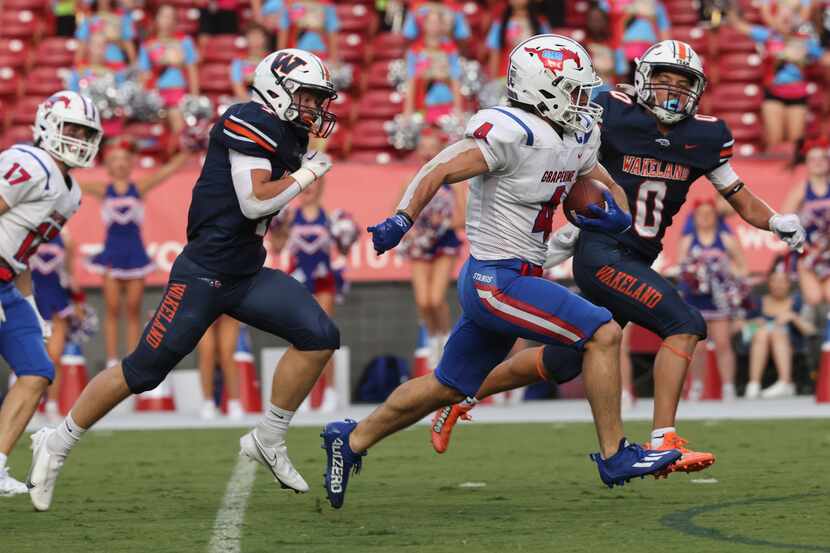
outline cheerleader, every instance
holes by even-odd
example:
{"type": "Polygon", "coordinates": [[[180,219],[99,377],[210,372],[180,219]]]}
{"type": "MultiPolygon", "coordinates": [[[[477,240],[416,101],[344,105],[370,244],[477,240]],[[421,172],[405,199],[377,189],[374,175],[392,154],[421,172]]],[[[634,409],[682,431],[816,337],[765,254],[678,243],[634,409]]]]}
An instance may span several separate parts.
{"type": "Polygon", "coordinates": [[[143,243],[141,232],[144,214],[143,196],[175,173],[188,158],[188,154],[182,153],[176,155],[169,162],[147,177],[134,181],[130,179],[135,163],[133,144],[128,140],[121,138],[114,141],[108,146],[105,155],[105,164],[111,183],[81,183],[83,192],[102,200],[102,216],[106,229],[106,236],[103,250],[87,262],[87,270],[103,275],[103,292],[106,305],[105,328],[107,367],[117,364],[119,358],[118,337],[118,323],[122,308],[126,309],[126,322],[127,350],[138,343],[143,326],[141,319],[141,308],[146,276],[155,270],[155,266],[148,256],[143,243]]]}
{"type": "Polygon", "coordinates": [[[85,296],[82,291],[73,285],[71,275],[72,261],[74,257],[74,247],[65,228],[62,233],[49,242],[41,244],[29,260],[36,304],[41,317],[50,324],[51,332],[46,344],[47,352],[56,369],[55,377],[48,389],[45,409],[48,420],[53,422],[60,419],[58,408],[58,400],[61,372],[61,359],[70,331],[70,317],[83,318],[83,306],[85,302],[85,296]]]}
{"type": "MultiPolygon", "coordinates": [[[[746,275],[747,269],[744,257],[738,243],[730,233],[723,231],[719,224],[719,220],[714,198],[695,202],[693,217],[693,230],[681,240],[677,258],[682,260],[680,288],[685,300],[700,311],[706,321],[709,340],[714,342],[718,366],[722,384],[722,396],[724,400],[732,400],[736,397],[734,384],[736,367],[735,355],[731,345],[732,324],[737,310],[745,299],[744,289],[737,279],[746,275]]],[[[702,375],[706,357],[704,345],[696,349],[692,363],[693,385],[689,396],[693,399],[699,398],[702,391],[702,375]]]]}
{"type": "Polygon", "coordinates": [[[830,303],[830,143],[826,140],[814,140],[806,142],[802,151],[807,172],[807,180],[794,187],[787,198],[782,208],[800,212],[800,216],[807,232],[807,249],[798,262],[798,274],[804,301],[811,306],[816,306],[822,303],[830,303]]]}
{"type": "MultiPolygon", "coordinates": [[[[413,290],[419,317],[426,327],[429,338],[430,365],[433,369],[439,361],[451,328],[451,316],[446,296],[461,243],[456,231],[464,227],[463,207],[465,203],[463,187],[460,183],[451,186],[445,184],[426,207],[411,229],[404,237],[397,251],[410,261],[413,290]]],[[[418,157],[426,161],[438,154],[445,145],[445,138],[437,131],[426,129],[422,134],[417,148],[418,157]]]]}

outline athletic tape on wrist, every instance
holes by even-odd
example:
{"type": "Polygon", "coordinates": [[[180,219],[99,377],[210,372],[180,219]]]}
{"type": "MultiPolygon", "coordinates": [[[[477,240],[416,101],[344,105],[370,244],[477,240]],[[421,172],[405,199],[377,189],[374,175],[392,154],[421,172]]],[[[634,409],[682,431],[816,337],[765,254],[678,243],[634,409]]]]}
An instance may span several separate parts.
{"type": "Polygon", "coordinates": [[[305,190],[309,186],[317,179],[317,175],[313,174],[315,173],[308,168],[302,167],[290,175],[300,186],[301,190],[305,190]]]}

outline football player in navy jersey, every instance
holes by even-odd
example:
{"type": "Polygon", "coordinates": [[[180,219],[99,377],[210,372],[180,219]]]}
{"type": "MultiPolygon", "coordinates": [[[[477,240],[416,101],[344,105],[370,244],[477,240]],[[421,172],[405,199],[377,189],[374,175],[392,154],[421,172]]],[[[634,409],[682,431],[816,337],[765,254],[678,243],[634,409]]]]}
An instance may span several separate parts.
{"type": "Polygon", "coordinates": [[[119,365],[102,372],[91,381],[63,423],[56,429],[43,429],[36,436],[29,480],[31,500],[38,511],[49,509],[57,475],[68,454],[84,432],[126,397],[157,387],[182,358],[192,351],[207,328],[223,313],[291,342],[291,346],[279,362],[273,382],[270,408],[254,429],[240,439],[241,453],[266,466],[283,488],[306,493],[310,488],[292,465],[284,442],[288,424],[340,342],[339,331],[302,284],[280,271],[262,268],[266,253],[261,243],[271,217],[331,167],[327,157],[306,151],[310,134],[324,138],[331,132],[336,118],[326,109],[336,94],[325,65],[314,55],[295,48],[270,53],[256,68],[250,102],[232,105],[212,128],[204,167],[193,191],[187,226],[187,245],[174,264],[164,296],[135,350],[119,365]]]}
{"type": "MultiPolygon", "coordinates": [[[[663,340],[654,367],[655,395],[653,429],[648,449],[680,449],[684,455],[671,469],[690,472],[704,469],[715,462],[714,454],[689,450],[675,428],[676,411],[690,359],[699,340],[706,339],[706,325],[699,312],[683,300],[673,285],[650,267],[662,249],[663,235],[686,200],[691,184],[704,175],[745,220],[755,227],[773,232],[792,249],[800,249],[805,235],[797,215],[779,215],[747,188],[730,165],[734,141],[724,121],[697,113],[698,101],[707,83],[700,60],[689,44],[668,39],[652,46],[637,63],[635,84],[599,94],[594,101],[603,107],[600,158],[610,175],[625,191],[633,220],[632,228],[618,235],[578,229],[568,224],[552,237],[545,267],[553,266],[574,255],[573,268],[575,280],[585,297],[595,304],[608,308],[622,326],[632,321],[658,334],[663,340]]],[[[492,372],[476,395],[477,399],[534,382],[540,377],[532,371],[524,371],[509,359],[492,372]]],[[[441,411],[433,432],[442,433],[440,442],[447,443],[454,423],[476,403],[471,399],[441,411]]]]}

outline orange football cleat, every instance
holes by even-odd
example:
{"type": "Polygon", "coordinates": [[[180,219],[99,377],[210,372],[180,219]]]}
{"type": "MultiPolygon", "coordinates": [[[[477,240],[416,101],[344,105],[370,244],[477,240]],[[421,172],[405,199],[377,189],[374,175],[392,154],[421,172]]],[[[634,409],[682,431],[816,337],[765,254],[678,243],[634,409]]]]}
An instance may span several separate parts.
{"type": "Polygon", "coordinates": [[[442,408],[436,412],[433,418],[431,428],[431,440],[434,448],[437,453],[443,453],[449,448],[449,442],[452,430],[459,418],[462,420],[473,420],[468,413],[475,405],[477,402],[466,399],[460,403],[442,408]]]}
{"type": "MultiPolygon", "coordinates": [[[[682,454],[681,458],[674,463],[667,472],[657,477],[666,476],[672,472],[685,472],[687,473],[700,471],[709,467],[715,463],[715,456],[711,453],[693,451],[685,447],[688,441],[682,438],[674,432],[668,432],[664,436],[662,445],[653,449],[658,450],[678,449],[682,454]]],[[[646,449],[652,449],[651,445],[647,442],[643,447],[646,449]]]]}

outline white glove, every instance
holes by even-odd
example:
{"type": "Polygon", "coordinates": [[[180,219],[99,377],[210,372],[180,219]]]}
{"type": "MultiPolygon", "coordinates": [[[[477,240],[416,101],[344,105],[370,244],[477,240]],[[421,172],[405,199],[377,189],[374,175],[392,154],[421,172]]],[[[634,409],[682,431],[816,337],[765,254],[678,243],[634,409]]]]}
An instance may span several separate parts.
{"type": "Polygon", "coordinates": [[[571,223],[567,223],[553,234],[548,244],[547,256],[543,266],[544,270],[558,265],[574,255],[575,245],[580,233],[580,229],[571,223]]]}
{"type": "Polygon", "coordinates": [[[769,226],[771,231],[779,238],[786,243],[791,250],[801,251],[805,240],[805,231],[800,222],[798,215],[792,214],[775,214],[769,220],[769,226]]]}
{"type": "Polygon", "coordinates": [[[316,151],[309,151],[303,157],[301,167],[291,175],[303,190],[309,186],[315,180],[325,175],[332,167],[332,162],[330,157],[324,153],[316,151]]]}
{"type": "Polygon", "coordinates": [[[51,324],[45,321],[41,316],[38,309],[33,295],[28,295],[23,298],[31,305],[39,324],[41,328],[44,340],[48,339],[52,333],[51,328],[51,324]]]}

